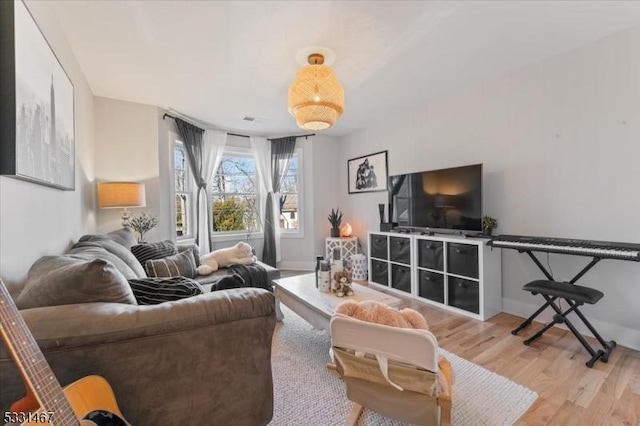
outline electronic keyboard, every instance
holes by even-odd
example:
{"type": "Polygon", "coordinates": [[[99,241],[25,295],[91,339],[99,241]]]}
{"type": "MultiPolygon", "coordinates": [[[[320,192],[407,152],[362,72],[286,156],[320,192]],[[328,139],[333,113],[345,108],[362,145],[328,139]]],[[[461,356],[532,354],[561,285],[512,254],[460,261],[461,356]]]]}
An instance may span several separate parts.
{"type": "Polygon", "coordinates": [[[534,251],[556,253],[614,259],[623,260],[640,261],[640,244],[617,242],[594,241],[546,237],[519,236],[513,235],[499,235],[494,237],[488,244],[493,247],[515,249],[523,252],[530,251],[534,251]]]}

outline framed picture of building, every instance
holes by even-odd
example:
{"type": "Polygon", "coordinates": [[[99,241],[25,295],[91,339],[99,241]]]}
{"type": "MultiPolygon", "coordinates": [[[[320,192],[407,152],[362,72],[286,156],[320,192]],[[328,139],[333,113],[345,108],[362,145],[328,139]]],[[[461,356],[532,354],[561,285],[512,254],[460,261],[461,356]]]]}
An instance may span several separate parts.
{"type": "Polygon", "coordinates": [[[387,165],[387,151],[380,152],[348,160],[348,190],[350,194],[357,193],[368,192],[387,191],[388,172],[387,165]]]}
{"type": "Polygon", "coordinates": [[[74,89],[73,84],[25,5],[22,1],[1,1],[0,6],[0,109],[0,174],[26,180],[64,190],[75,190],[74,89]]]}

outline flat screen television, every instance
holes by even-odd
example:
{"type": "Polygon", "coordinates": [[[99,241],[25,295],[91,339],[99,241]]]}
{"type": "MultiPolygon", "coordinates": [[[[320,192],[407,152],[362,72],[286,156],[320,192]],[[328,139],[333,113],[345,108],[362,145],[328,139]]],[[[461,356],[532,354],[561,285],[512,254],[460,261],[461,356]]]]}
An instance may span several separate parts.
{"type": "Polygon", "coordinates": [[[389,192],[390,218],[400,227],[431,231],[433,230],[464,233],[482,232],[482,164],[390,176],[388,184],[389,192]]]}

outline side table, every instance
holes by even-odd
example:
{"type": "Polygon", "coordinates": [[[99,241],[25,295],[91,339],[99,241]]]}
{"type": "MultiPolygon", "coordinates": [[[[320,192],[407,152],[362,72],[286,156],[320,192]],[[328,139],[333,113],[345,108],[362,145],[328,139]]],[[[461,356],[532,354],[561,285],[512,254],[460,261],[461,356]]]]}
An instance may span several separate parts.
{"type": "Polygon", "coordinates": [[[340,248],[340,255],[343,260],[353,255],[358,253],[358,240],[356,236],[352,236],[350,237],[330,237],[326,238],[325,244],[326,248],[325,253],[325,258],[329,258],[332,253],[334,248],[340,248]]]}

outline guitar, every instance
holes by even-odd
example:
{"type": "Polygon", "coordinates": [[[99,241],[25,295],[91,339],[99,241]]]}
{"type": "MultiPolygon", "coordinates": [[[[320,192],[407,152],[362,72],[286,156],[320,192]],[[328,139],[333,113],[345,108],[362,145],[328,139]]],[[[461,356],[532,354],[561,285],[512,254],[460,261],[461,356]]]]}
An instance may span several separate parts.
{"type": "Polygon", "coordinates": [[[19,312],[3,282],[0,279],[0,331],[8,349],[18,367],[24,381],[27,394],[24,398],[13,404],[8,412],[2,413],[4,423],[30,425],[52,424],[64,426],[71,425],[124,426],[128,425],[119,409],[111,387],[105,379],[99,376],[88,376],[69,385],[63,389],[53,373],[44,356],[19,312]]]}

